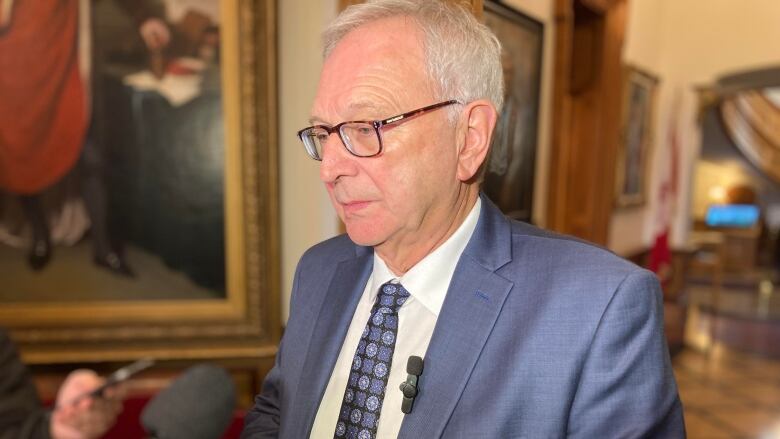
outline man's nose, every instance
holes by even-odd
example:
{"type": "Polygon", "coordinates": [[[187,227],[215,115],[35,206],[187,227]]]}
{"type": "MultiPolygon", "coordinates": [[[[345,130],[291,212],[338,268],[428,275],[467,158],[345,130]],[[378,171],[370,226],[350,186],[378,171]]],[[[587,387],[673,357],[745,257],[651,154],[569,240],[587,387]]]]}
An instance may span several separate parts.
{"type": "Polygon", "coordinates": [[[354,175],[356,169],[354,161],[355,157],[348,152],[340,137],[337,133],[333,133],[328,136],[327,140],[322,146],[322,160],[320,166],[320,178],[325,183],[333,183],[341,177],[344,176],[354,175]]]}

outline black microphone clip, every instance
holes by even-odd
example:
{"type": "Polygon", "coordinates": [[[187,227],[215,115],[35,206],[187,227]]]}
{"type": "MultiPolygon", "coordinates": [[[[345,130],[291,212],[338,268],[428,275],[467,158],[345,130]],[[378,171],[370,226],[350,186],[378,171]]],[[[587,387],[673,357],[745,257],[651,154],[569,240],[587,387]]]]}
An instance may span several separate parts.
{"type": "Polygon", "coordinates": [[[418,392],[417,384],[423,370],[423,361],[421,357],[417,356],[409,356],[407,363],[407,372],[408,376],[406,381],[400,384],[400,389],[403,393],[403,397],[401,409],[404,414],[411,413],[415,397],[417,396],[418,392]]]}

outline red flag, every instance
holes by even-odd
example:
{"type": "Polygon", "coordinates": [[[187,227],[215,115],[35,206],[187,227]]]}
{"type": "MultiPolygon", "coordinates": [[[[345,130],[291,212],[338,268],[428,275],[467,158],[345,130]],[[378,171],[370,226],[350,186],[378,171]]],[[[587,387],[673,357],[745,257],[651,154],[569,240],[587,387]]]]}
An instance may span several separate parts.
{"type": "Polygon", "coordinates": [[[671,270],[672,256],[668,241],[669,235],[669,230],[667,227],[661,234],[657,235],[652,249],[650,254],[649,269],[657,275],[663,286],[665,286],[670,281],[671,275],[671,270]]]}

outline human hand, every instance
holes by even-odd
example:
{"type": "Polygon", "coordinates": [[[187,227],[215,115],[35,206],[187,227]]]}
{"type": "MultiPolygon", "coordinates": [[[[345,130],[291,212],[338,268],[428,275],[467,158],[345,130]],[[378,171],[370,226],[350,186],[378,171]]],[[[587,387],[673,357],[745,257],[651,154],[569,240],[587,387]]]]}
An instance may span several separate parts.
{"type": "Polygon", "coordinates": [[[50,431],[52,439],[93,439],[101,436],[113,425],[122,407],[121,402],[126,391],[122,385],[108,387],[101,396],[97,397],[82,395],[95,389],[104,383],[104,379],[96,375],[94,371],[81,369],[73,372],[68,376],[58,392],[56,403],[56,407],[51,416],[50,431]]]}
{"type": "Polygon", "coordinates": [[[165,22],[158,18],[149,18],[140,25],[139,31],[143,39],[149,50],[157,50],[167,46],[170,41],[170,31],[165,22]]]}

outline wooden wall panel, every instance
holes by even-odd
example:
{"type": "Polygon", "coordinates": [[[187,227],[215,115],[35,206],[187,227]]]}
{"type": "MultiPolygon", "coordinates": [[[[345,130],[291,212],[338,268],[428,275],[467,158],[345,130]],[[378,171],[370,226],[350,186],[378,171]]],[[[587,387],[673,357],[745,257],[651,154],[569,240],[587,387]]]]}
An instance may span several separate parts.
{"type": "Polygon", "coordinates": [[[570,188],[568,167],[571,160],[571,150],[563,146],[571,144],[572,102],[569,98],[571,83],[572,49],[574,38],[574,12],[571,0],[555,0],[554,30],[555,34],[553,101],[550,165],[549,177],[547,227],[559,231],[564,231],[566,222],[565,213],[566,200],[570,198],[568,193],[570,188]]]}
{"type": "Polygon", "coordinates": [[[548,221],[549,228],[601,244],[606,244],[610,218],[612,213],[615,181],[615,158],[619,142],[621,93],[621,53],[625,28],[626,0],[603,1],[557,0],[555,6],[555,33],[556,37],[553,103],[553,122],[548,221]]]}

